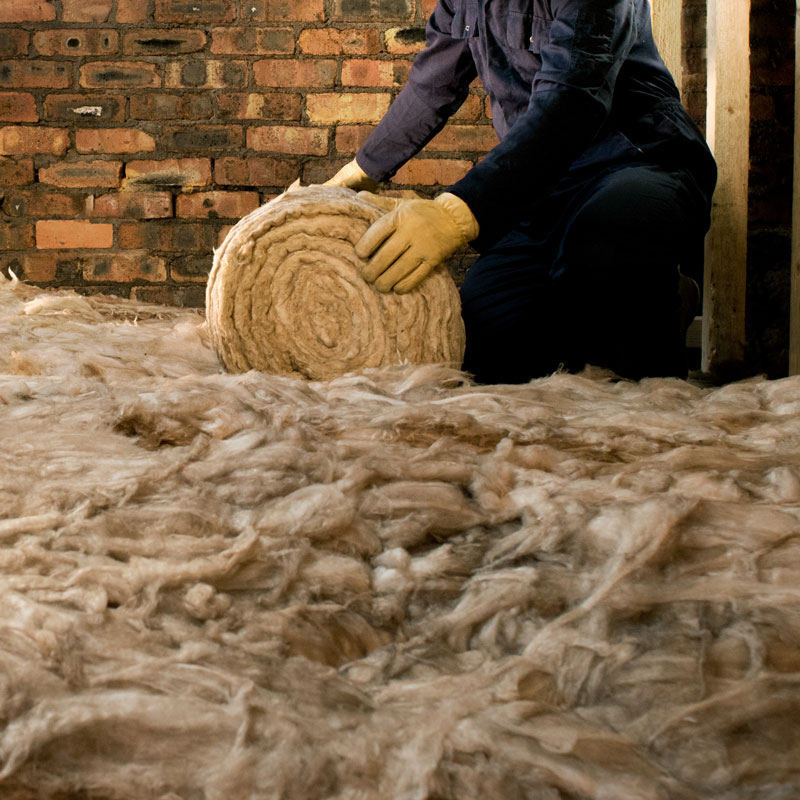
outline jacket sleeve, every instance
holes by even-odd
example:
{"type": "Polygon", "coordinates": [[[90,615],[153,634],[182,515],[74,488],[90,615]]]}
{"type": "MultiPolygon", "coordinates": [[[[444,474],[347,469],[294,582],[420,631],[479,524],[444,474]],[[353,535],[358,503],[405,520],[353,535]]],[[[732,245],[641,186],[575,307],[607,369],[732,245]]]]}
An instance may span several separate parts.
{"type": "Polygon", "coordinates": [[[511,228],[517,220],[532,212],[600,131],[610,112],[617,75],[637,37],[634,4],[632,0],[551,0],[553,17],[548,38],[541,48],[542,65],[534,80],[529,104],[500,143],[461,180],[449,189],[469,205],[481,226],[481,240],[492,240],[511,228]]]}
{"type": "Polygon", "coordinates": [[[387,180],[407,161],[423,148],[442,128],[448,119],[463,103],[467,96],[470,83],[477,75],[467,39],[459,36],[459,18],[448,0],[439,1],[426,27],[426,48],[416,56],[407,82],[379,124],[356,155],[356,161],[369,176],[378,181],[387,180]]]}

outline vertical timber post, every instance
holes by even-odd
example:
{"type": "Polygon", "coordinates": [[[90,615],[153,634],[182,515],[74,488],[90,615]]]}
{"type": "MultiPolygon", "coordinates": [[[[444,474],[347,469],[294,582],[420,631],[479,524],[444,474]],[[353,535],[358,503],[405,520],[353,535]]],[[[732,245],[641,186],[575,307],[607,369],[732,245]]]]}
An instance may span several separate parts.
{"type": "Polygon", "coordinates": [[[794,122],[795,126],[794,139],[793,197],[792,240],[789,351],[789,375],[800,375],[800,369],[800,0],[798,0],[795,23],[795,105],[794,122]]]}
{"type": "Polygon", "coordinates": [[[745,357],[745,313],[748,201],[750,104],[750,69],[749,62],[750,0],[708,0],[708,74],[707,139],[718,163],[719,177],[713,203],[711,227],[706,239],[704,284],[702,369],[717,376],[735,374],[745,357]]]}
{"type": "Polygon", "coordinates": [[[651,0],[651,12],[654,38],[660,53],[667,67],[673,76],[679,90],[682,91],[682,0],[651,0]]]}

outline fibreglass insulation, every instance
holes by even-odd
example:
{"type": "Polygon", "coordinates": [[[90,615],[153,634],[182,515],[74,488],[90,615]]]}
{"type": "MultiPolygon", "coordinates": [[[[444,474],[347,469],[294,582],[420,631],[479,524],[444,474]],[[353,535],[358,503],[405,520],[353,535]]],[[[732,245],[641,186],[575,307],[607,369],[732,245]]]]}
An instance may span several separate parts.
{"type": "Polygon", "coordinates": [[[556,375],[521,386],[475,386],[460,372],[437,366],[381,368],[320,383],[263,374],[223,374],[197,312],[44,291],[9,282],[0,287],[0,797],[21,800],[79,797],[97,800],[276,798],[511,800],[697,798],[795,798],[800,786],[800,377],[701,389],[675,379],[615,383],[600,375],[556,375]]]}
{"type": "Polygon", "coordinates": [[[245,216],[230,230],[215,256],[207,287],[206,307],[211,340],[223,364],[233,373],[256,369],[269,373],[327,380],[355,370],[404,363],[449,363],[459,368],[463,360],[465,340],[458,290],[446,267],[437,268],[418,288],[406,294],[382,293],[361,278],[363,263],[353,250],[357,240],[386,211],[359,197],[354,191],[342,187],[312,186],[286,192],[245,216]]]}

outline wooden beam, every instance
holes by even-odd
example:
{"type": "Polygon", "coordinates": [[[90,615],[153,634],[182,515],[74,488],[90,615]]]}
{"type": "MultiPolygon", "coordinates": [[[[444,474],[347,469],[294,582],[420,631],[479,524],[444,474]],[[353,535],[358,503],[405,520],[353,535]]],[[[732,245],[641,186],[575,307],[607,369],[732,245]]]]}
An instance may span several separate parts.
{"type": "Polygon", "coordinates": [[[721,376],[736,375],[744,360],[749,157],[750,99],[749,33],[750,29],[750,0],[708,0],[708,74],[707,139],[718,163],[719,177],[713,203],[711,228],[706,238],[703,315],[704,320],[702,370],[721,376]]]}
{"type": "Polygon", "coordinates": [[[800,375],[800,0],[798,0],[795,24],[795,121],[794,144],[794,174],[792,240],[789,351],[789,375],[800,375]]]}
{"type": "Polygon", "coordinates": [[[653,34],[660,53],[667,67],[671,72],[679,90],[682,90],[682,0],[651,0],[651,12],[653,28],[653,34]]]}

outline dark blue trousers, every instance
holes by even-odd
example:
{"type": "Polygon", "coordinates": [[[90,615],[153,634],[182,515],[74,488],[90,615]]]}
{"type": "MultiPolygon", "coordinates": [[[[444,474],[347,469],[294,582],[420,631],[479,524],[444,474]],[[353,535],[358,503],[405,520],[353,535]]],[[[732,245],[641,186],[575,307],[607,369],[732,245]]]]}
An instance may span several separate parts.
{"type": "Polygon", "coordinates": [[[464,368],[481,383],[521,383],[563,368],[574,372],[588,365],[609,368],[622,377],[637,379],[647,376],[686,376],[685,350],[678,314],[678,266],[690,247],[699,247],[708,223],[708,203],[686,174],[656,166],[638,165],[619,168],[552,194],[550,201],[485,251],[469,269],[461,289],[462,308],[467,340],[464,368]]]}

